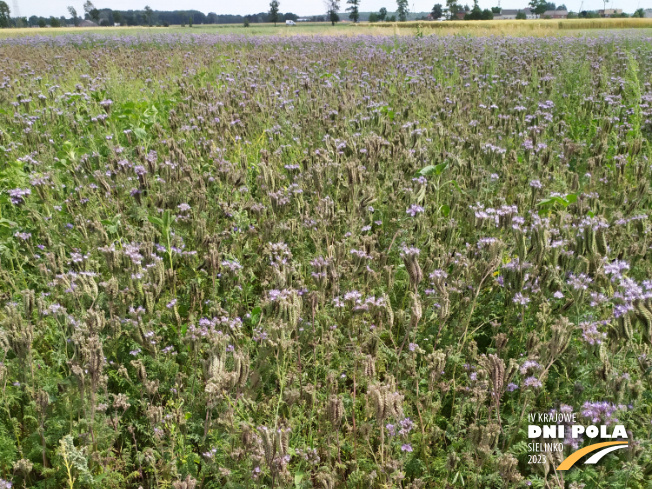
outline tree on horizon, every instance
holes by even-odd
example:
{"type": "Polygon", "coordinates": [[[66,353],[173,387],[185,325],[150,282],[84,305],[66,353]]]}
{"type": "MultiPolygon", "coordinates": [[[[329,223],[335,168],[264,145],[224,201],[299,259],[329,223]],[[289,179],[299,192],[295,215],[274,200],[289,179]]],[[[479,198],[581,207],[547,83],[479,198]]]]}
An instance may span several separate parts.
{"type": "Polygon", "coordinates": [[[10,15],[11,11],[8,5],[5,1],[0,1],[0,28],[5,28],[11,26],[11,20],[10,15]]]}
{"type": "Polygon", "coordinates": [[[278,21],[279,21],[279,10],[280,4],[278,0],[272,0],[269,5],[270,6],[269,15],[269,20],[274,23],[275,27],[276,26],[278,21]]]}
{"type": "Polygon", "coordinates": [[[408,8],[408,0],[397,0],[397,10],[398,20],[402,22],[406,21],[407,19],[407,15],[409,11],[408,8]]]}
{"type": "Polygon", "coordinates": [[[433,7],[431,14],[434,20],[440,19],[443,15],[443,9],[441,4],[437,3],[433,7]]]}
{"type": "Polygon", "coordinates": [[[345,10],[348,12],[350,12],[349,17],[354,23],[357,23],[359,19],[359,10],[360,0],[347,0],[347,4],[352,5],[345,10]]]}
{"type": "Polygon", "coordinates": [[[327,11],[328,20],[332,23],[333,27],[337,21],[338,23],[340,19],[338,13],[340,7],[340,0],[325,0],[325,4],[327,11]]]}
{"type": "Polygon", "coordinates": [[[76,9],[72,6],[68,6],[67,9],[72,19],[75,26],[78,26],[79,24],[79,18],[76,9]]]}

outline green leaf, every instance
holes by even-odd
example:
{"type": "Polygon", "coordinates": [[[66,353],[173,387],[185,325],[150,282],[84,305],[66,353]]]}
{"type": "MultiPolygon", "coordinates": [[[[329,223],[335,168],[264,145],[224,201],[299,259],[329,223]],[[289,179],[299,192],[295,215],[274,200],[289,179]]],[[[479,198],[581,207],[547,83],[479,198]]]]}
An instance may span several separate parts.
{"type": "Polygon", "coordinates": [[[258,307],[253,308],[251,312],[251,320],[252,324],[257,324],[260,318],[262,311],[261,307],[257,306],[258,307]]]}
{"type": "Polygon", "coordinates": [[[170,228],[173,221],[173,218],[170,211],[169,210],[165,210],[162,221],[164,230],[168,230],[170,228]]]}
{"type": "Polygon", "coordinates": [[[300,472],[295,474],[294,479],[295,488],[300,488],[301,486],[301,484],[304,479],[306,475],[306,473],[304,472],[300,472]]]}
{"type": "Polygon", "coordinates": [[[420,176],[428,176],[434,174],[438,176],[441,175],[448,165],[448,162],[444,162],[437,165],[429,165],[425,167],[418,172],[420,176]]]}
{"type": "Polygon", "coordinates": [[[144,111],[144,116],[148,118],[153,118],[157,116],[158,114],[158,109],[153,105],[152,105],[144,111]]]}
{"type": "Polygon", "coordinates": [[[440,205],[440,210],[441,214],[445,217],[448,217],[450,213],[450,206],[446,204],[445,204],[441,206],[440,205]]]}
{"type": "Polygon", "coordinates": [[[147,137],[147,133],[146,130],[140,127],[137,127],[133,129],[133,133],[135,134],[138,139],[144,139],[147,137]]]}
{"type": "Polygon", "coordinates": [[[395,111],[387,106],[383,106],[382,108],[381,106],[380,112],[385,115],[391,120],[389,121],[394,121],[395,115],[395,111]]]}
{"type": "Polygon", "coordinates": [[[563,198],[558,196],[554,196],[549,198],[541,200],[541,201],[536,205],[545,207],[546,206],[551,206],[555,204],[559,204],[564,208],[568,206],[569,202],[563,198]]]}
{"type": "Polygon", "coordinates": [[[460,193],[465,194],[467,193],[459,186],[459,185],[456,180],[452,180],[449,182],[453,184],[453,185],[460,193]]]}
{"type": "Polygon", "coordinates": [[[428,165],[420,170],[418,173],[418,174],[423,176],[427,176],[431,174],[435,171],[435,166],[433,165],[428,165]]]}
{"type": "Polygon", "coordinates": [[[158,228],[161,229],[163,228],[163,220],[160,218],[153,216],[148,216],[148,220],[158,228]]]}
{"type": "Polygon", "coordinates": [[[0,226],[11,228],[17,226],[17,223],[16,223],[5,218],[0,218],[0,226]]]}

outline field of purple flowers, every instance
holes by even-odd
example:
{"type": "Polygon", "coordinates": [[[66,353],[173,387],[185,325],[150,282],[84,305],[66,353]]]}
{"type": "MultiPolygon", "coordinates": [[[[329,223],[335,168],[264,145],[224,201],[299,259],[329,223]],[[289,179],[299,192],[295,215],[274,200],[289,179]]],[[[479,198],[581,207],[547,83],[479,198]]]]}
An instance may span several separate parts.
{"type": "Polygon", "coordinates": [[[391,37],[88,36],[26,37],[0,41],[0,488],[324,488],[649,488],[652,477],[652,241],[651,228],[652,40],[639,35],[613,34],[602,37],[547,38],[391,37]],[[590,440],[568,441],[564,453],[548,453],[544,464],[528,464],[527,413],[570,411],[589,424],[626,424],[631,445],[596,464],[558,473],[555,468],[566,455],[590,440]]]}

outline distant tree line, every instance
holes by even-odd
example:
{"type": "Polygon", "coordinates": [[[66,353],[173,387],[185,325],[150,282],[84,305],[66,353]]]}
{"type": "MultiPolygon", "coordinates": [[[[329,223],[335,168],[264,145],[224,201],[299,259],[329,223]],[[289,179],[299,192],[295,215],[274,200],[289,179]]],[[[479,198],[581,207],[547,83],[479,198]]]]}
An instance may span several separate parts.
{"type": "MultiPolygon", "coordinates": [[[[196,10],[180,11],[157,11],[153,10],[150,16],[144,11],[121,11],[109,9],[98,9],[99,17],[95,19],[85,16],[85,20],[90,20],[102,26],[112,26],[117,23],[128,26],[159,26],[203,24],[241,24],[246,20],[251,23],[257,23],[272,22],[267,12],[242,16],[243,15],[220,15],[213,13],[205,14],[196,10]]],[[[25,25],[33,26],[48,25],[55,27],[70,25],[78,25],[82,19],[62,16],[58,18],[51,17],[32,16],[23,20],[25,25]]],[[[278,22],[289,20],[297,21],[298,15],[291,13],[279,13],[278,22]]],[[[11,19],[11,26],[15,26],[16,19],[11,19]]]]}
{"type": "MultiPolygon", "coordinates": [[[[157,26],[207,24],[229,24],[282,23],[288,20],[297,21],[299,16],[291,12],[283,13],[279,12],[280,4],[279,0],[271,0],[270,11],[247,15],[230,15],[211,13],[206,14],[196,10],[157,11],[147,6],[141,10],[115,10],[107,8],[97,9],[90,0],[86,0],[83,6],[83,15],[78,15],[77,10],[71,6],[67,8],[69,16],[51,17],[34,16],[28,17],[11,17],[10,8],[6,1],[0,0],[0,28],[13,27],[44,26],[59,27],[73,25],[77,26],[85,19],[102,26],[112,26],[116,24],[131,26],[157,26]]],[[[444,9],[441,3],[435,4],[431,12],[419,13],[410,13],[408,9],[408,0],[395,0],[397,4],[397,12],[391,15],[385,7],[376,12],[361,12],[359,8],[361,0],[346,0],[348,16],[352,21],[387,22],[405,21],[410,17],[418,20],[439,19],[444,16],[444,9]]],[[[500,6],[482,10],[475,0],[471,9],[468,5],[461,5],[458,0],[445,0],[446,6],[454,20],[457,14],[463,14],[464,20],[489,20],[501,12],[500,6]]],[[[304,19],[314,22],[330,22],[334,25],[339,20],[340,0],[324,0],[326,14],[307,17],[304,19]]],[[[540,15],[549,10],[566,10],[566,5],[558,5],[546,0],[529,0],[534,13],[540,15]]],[[[598,12],[593,11],[582,11],[578,13],[569,12],[568,18],[599,18],[598,12]]],[[[645,11],[640,7],[631,17],[644,17],[645,11]]],[[[519,12],[516,19],[525,19],[525,12],[519,12]]],[[[630,17],[625,12],[613,17],[630,17]]]]}
{"type": "MultiPolygon", "coordinates": [[[[219,15],[213,12],[206,14],[196,10],[186,10],[164,11],[153,10],[148,6],[141,10],[115,10],[107,8],[97,8],[88,0],[83,5],[83,16],[78,14],[76,9],[71,6],[67,8],[69,16],[51,17],[36,16],[16,18],[10,17],[10,8],[4,0],[0,0],[0,27],[11,27],[44,26],[58,27],[73,25],[78,26],[84,19],[102,26],[112,26],[116,24],[131,26],[159,26],[205,24],[241,24],[245,22],[254,23],[297,21],[298,15],[290,12],[282,13],[277,10],[271,14],[267,11],[249,15],[219,15]]],[[[321,15],[308,19],[314,21],[325,20],[321,15]]]]}

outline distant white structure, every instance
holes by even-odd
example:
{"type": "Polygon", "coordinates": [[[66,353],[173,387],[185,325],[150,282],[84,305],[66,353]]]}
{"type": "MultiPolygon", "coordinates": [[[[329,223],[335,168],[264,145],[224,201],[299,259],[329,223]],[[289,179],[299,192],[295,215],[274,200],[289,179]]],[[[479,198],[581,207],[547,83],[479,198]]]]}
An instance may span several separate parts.
{"type": "Polygon", "coordinates": [[[598,15],[601,17],[612,17],[617,15],[621,15],[624,11],[621,9],[600,9],[602,10],[598,10],[598,15]]]}
{"type": "Polygon", "coordinates": [[[294,21],[290,20],[286,20],[286,22],[285,22],[287,26],[292,26],[296,25],[294,21]]]}
{"type": "Polygon", "coordinates": [[[652,9],[645,9],[644,13],[644,17],[647,18],[652,18],[652,9]]]}
{"type": "Polygon", "coordinates": [[[494,20],[512,20],[516,19],[517,14],[520,12],[524,13],[527,19],[535,19],[536,15],[532,12],[530,8],[525,8],[523,9],[502,9],[499,15],[494,15],[494,20]]]}
{"type": "Polygon", "coordinates": [[[547,10],[542,14],[541,18],[547,19],[566,19],[568,16],[568,11],[566,10],[547,10]]]}

